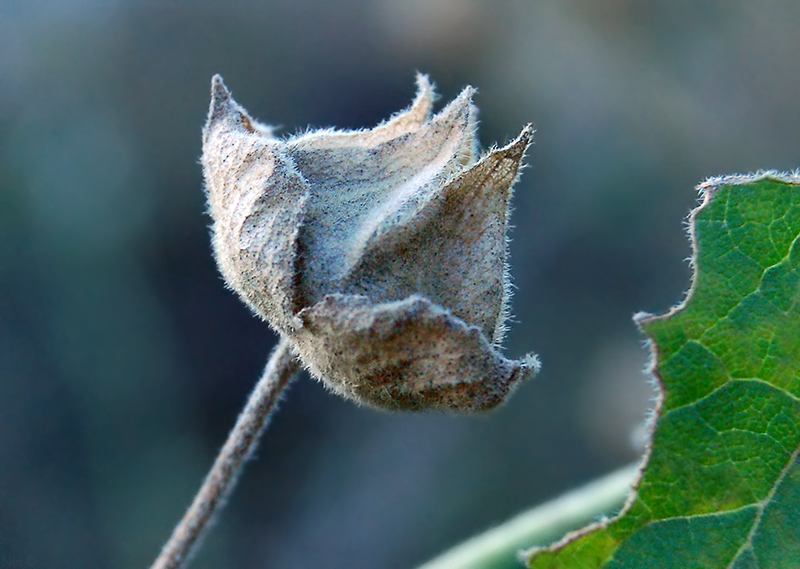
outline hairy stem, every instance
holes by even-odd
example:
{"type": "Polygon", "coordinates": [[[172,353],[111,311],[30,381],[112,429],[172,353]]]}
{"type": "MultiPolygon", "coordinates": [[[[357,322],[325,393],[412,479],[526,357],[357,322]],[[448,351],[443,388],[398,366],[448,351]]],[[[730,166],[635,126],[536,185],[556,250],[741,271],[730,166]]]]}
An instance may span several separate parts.
{"type": "Polygon", "coordinates": [[[234,486],[246,460],[251,456],[281,397],[299,369],[299,362],[292,354],[288,342],[282,339],[272,353],[262,376],[256,386],[190,507],[150,569],[176,569],[185,565],[197,548],[205,531],[215,514],[223,505],[234,486]]]}
{"type": "Polygon", "coordinates": [[[610,514],[623,505],[638,474],[639,465],[630,465],[521,514],[515,518],[459,545],[420,567],[418,569],[476,569],[490,567],[494,569],[521,568],[520,560],[523,555],[522,549],[537,544],[547,544],[601,516],[610,514]]]}

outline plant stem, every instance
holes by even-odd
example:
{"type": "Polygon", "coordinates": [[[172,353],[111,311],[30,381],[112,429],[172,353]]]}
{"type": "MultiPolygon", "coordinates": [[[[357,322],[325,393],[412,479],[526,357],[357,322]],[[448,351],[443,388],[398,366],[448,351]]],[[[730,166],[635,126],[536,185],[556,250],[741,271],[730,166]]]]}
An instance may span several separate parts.
{"type": "Polygon", "coordinates": [[[251,456],[281,397],[299,369],[299,361],[292,355],[289,343],[282,338],[271,355],[262,376],[256,386],[190,507],[150,569],[177,569],[183,566],[196,550],[204,533],[215,514],[223,505],[234,486],[246,460],[251,456]]]}
{"type": "Polygon", "coordinates": [[[521,549],[554,541],[568,532],[577,529],[601,516],[610,514],[623,505],[637,476],[640,467],[636,464],[625,467],[521,514],[506,522],[453,548],[417,569],[482,569],[520,568],[521,549]]]}

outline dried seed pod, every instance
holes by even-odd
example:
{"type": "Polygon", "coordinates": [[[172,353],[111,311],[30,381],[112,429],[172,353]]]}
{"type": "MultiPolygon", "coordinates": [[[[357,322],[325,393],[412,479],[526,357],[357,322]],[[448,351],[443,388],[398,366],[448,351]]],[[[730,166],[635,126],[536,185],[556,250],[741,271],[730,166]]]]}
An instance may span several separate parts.
{"type": "Polygon", "coordinates": [[[219,76],[213,77],[211,107],[203,135],[203,163],[216,258],[227,284],[291,343],[307,369],[336,393],[375,407],[408,410],[439,409],[486,410],[502,402],[519,381],[538,371],[538,360],[532,354],[520,360],[508,360],[499,351],[507,317],[508,281],[506,236],[511,193],[534,130],[529,124],[511,144],[477,157],[476,114],[470,87],[435,116],[430,116],[434,90],[425,76],[418,76],[419,93],[411,107],[370,131],[317,130],[285,139],[274,138],[270,128],[256,122],[232,98],[219,76]]]}

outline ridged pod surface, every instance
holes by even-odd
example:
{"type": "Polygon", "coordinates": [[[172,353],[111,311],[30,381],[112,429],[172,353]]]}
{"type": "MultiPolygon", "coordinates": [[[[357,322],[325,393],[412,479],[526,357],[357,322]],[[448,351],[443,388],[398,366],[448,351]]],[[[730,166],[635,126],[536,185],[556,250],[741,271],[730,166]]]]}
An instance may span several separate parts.
{"type": "Polygon", "coordinates": [[[203,134],[203,164],[216,260],[229,286],[290,343],[308,371],[338,394],[375,407],[398,410],[485,410],[500,404],[520,381],[535,374],[540,364],[533,354],[513,361],[498,351],[505,327],[510,284],[506,261],[509,202],[534,130],[529,124],[509,145],[478,156],[473,89],[467,88],[438,114],[431,116],[434,91],[426,76],[419,75],[418,94],[412,106],[372,130],[357,131],[316,130],[284,139],[274,137],[271,128],[258,123],[234,100],[218,75],[213,78],[211,106],[203,134]]]}

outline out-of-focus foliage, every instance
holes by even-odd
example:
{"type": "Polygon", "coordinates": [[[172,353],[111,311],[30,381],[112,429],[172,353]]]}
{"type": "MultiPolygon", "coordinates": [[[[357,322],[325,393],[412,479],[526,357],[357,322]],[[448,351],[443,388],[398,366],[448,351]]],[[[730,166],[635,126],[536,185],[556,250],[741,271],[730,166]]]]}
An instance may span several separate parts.
{"type": "Polygon", "coordinates": [[[800,185],[769,177],[758,180],[732,180],[708,187],[705,204],[692,215],[695,275],[691,295],[680,309],[660,318],[646,317],[641,324],[654,343],[655,371],[665,391],[648,462],[635,497],[621,516],[562,546],[534,554],[529,566],[542,569],[606,567],[610,568],[685,567],[760,567],[791,568],[800,565],[800,466],[800,276],[800,185]]]}
{"type": "Polygon", "coordinates": [[[150,0],[3,0],[0,4],[0,452],[0,557],[40,566],[143,567],[150,562],[191,498],[238,413],[274,341],[267,328],[225,289],[211,258],[199,159],[210,77],[221,72],[252,115],[292,133],[311,127],[370,128],[408,103],[417,69],[434,78],[445,101],[469,84],[478,88],[482,141],[504,143],[526,122],[536,123],[536,140],[513,204],[510,258],[515,286],[508,354],[535,350],[544,362],[541,375],[488,417],[382,414],[341,401],[307,379],[294,385],[195,567],[244,566],[408,567],[518,511],[637,457],[633,439],[652,394],[640,371],[647,357],[629,317],[637,310],[664,311],[683,293],[689,274],[682,218],[694,203],[693,183],[709,175],[766,167],[787,170],[798,166],[800,4],[789,0],[760,2],[493,2],[486,0],[157,2],[150,0]]]}

